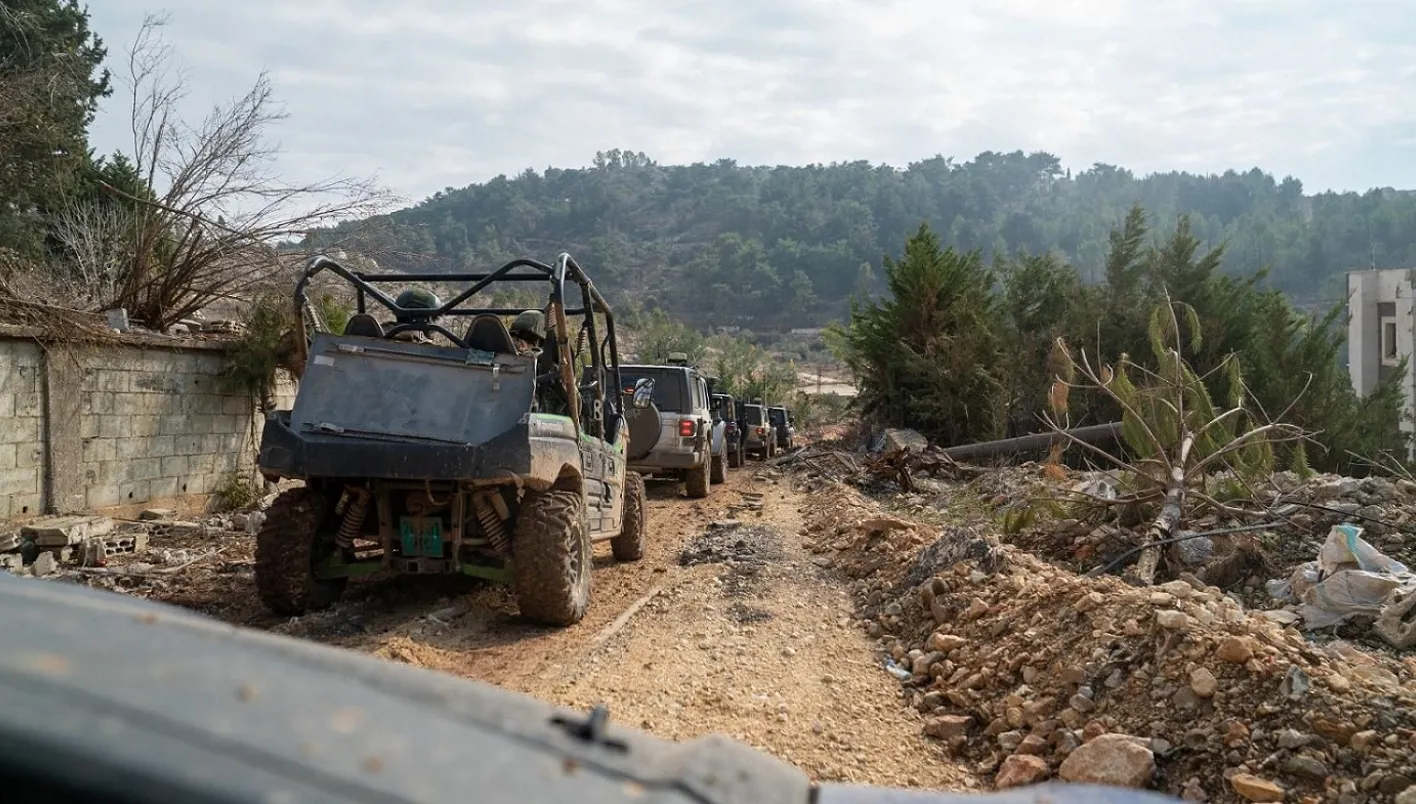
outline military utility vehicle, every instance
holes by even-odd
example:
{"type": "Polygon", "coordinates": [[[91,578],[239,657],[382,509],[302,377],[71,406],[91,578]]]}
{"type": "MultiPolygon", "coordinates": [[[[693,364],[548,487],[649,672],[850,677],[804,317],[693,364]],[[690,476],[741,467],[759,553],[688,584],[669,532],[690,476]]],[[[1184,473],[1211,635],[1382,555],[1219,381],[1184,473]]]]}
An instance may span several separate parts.
{"type": "Polygon", "coordinates": [[[574,259],[563,253],[550,265],[522,257],[486,274],[356,274],[323,255],[310,260],[295,288],[295,317],[307,309],[306,289],[317,274],[333,274],[355,287],[356,309],[341,334],[319,331],[297,340],[304,369],[292,410],[271,412],[264,426],[257,464],[267,480],[296,479],[302,484],[281,494],[271,506],[256,539],[256,586],[266,607],[286,616],[334,604],[352,576],[384,571],[407,574],[462,574],[511,583],[523,617],[542,624],[567,625],[581,620],[590,601],[592,542],[609,541],[617,560],[641,559],[645,544],[644,482],[626,468],[626,408],[649,406],[649,392],[622,394],[613,311],[574,259]],[[495,284],[514,282],[546,288],[546,306],[536,310],[475,308],[468,301],[495,284]],[[426,289],[407,289],[393,299],[380,287],[431,281],[460,288],[445,304],[426,289]]]}

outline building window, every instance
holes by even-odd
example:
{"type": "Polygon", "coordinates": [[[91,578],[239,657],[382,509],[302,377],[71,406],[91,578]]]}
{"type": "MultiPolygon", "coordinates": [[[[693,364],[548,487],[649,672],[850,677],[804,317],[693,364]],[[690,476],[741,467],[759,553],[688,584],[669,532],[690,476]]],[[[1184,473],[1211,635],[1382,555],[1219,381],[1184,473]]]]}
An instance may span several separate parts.
{"type": "Polygon", "coordinates": [[[1394,367],[1398,362],[1397,331],[1396,317],[1382,317],[1381,322],[1381,364],[1394,367]]]}

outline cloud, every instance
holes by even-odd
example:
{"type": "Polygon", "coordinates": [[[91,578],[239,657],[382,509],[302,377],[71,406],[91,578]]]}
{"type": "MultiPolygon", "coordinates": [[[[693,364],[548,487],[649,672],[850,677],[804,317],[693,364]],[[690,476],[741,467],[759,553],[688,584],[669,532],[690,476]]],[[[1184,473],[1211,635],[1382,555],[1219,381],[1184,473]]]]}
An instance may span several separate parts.
{"type": "MultiPolygon", "coordinates": [[[[1107,161],[1141,173],[1177,169],[1210,172],[1254,167],[1301,178],[1309,190],[1416,186],[1416,20],[1406,0],[979,0],[701,0],[684,4],[647,0],[505,0],[384,3],[371,0],[250,0],[176,6],[167,36],[191,70],[190,115],[244,91],[264,67],[290,115],[272,135],[285,147],[282,169],[301,179],[374,172],[410,200],[526,167],[587,165],[597,150],[631,147],[666,163],[733,158],[744,164],[795,164],[863,159],[901,165],[940,153],[965,160],[984,150],[1047,150],[1074,168],[1107,161]]],[[[136,0],[105,0],[91,5],[94,29],[106,39],[115,71],[147,8],[136,0]]],[[[94,128],[95,145],[105,151],[125,147],[125,99],[115,96],[94,128]]]]}

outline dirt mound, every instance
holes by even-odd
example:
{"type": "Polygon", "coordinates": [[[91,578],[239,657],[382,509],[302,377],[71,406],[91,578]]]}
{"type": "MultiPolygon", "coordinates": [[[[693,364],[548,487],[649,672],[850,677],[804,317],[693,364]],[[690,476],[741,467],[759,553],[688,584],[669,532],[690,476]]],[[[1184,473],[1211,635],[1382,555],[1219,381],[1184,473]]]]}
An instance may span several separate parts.
{"type": "Polygon", "coordinates": [[[1006,787],[1052,776],[1143,785],[1190,797],[1219,801],[1266,800],[1281,788],[1292,800],[1385,801],[1416,782],[1416,662],[1359,650],[1345,642],[1318,646],[1282,624],[1246,610],[1239,601],[1191,577],[1152,588],[1131,587],[1115,577],[1088,579],[967,528],[927,526],[883,514],[874,503],[847,488],[835,487],[814,495],[807,524],[822,560],[853,578],[869,632],[878,638],[886,668],[902,680],[903,693],[925,717],[924,731],[1006,787]]]}

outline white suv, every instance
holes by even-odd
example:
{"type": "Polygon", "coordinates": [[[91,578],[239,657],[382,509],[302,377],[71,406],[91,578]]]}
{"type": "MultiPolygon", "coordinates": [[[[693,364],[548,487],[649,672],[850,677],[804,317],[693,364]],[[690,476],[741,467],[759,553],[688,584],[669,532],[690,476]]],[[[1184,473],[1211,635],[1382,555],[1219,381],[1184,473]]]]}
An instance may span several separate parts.
{"type": "Polygon", "coordinates": [[[646,408],[630,408],[628,455],[629,470],[653,477],[682,477],[688,497],[705,498],[712,484],[726,481],[726,422],[714,420],[711,412],[708,379],[695,368],[687,365],[686,355],[672,354],[668,365],[620,365],[620,378],[625,391],[630,394],[644,380],[652,381],[651,404],[646,408]]]}

